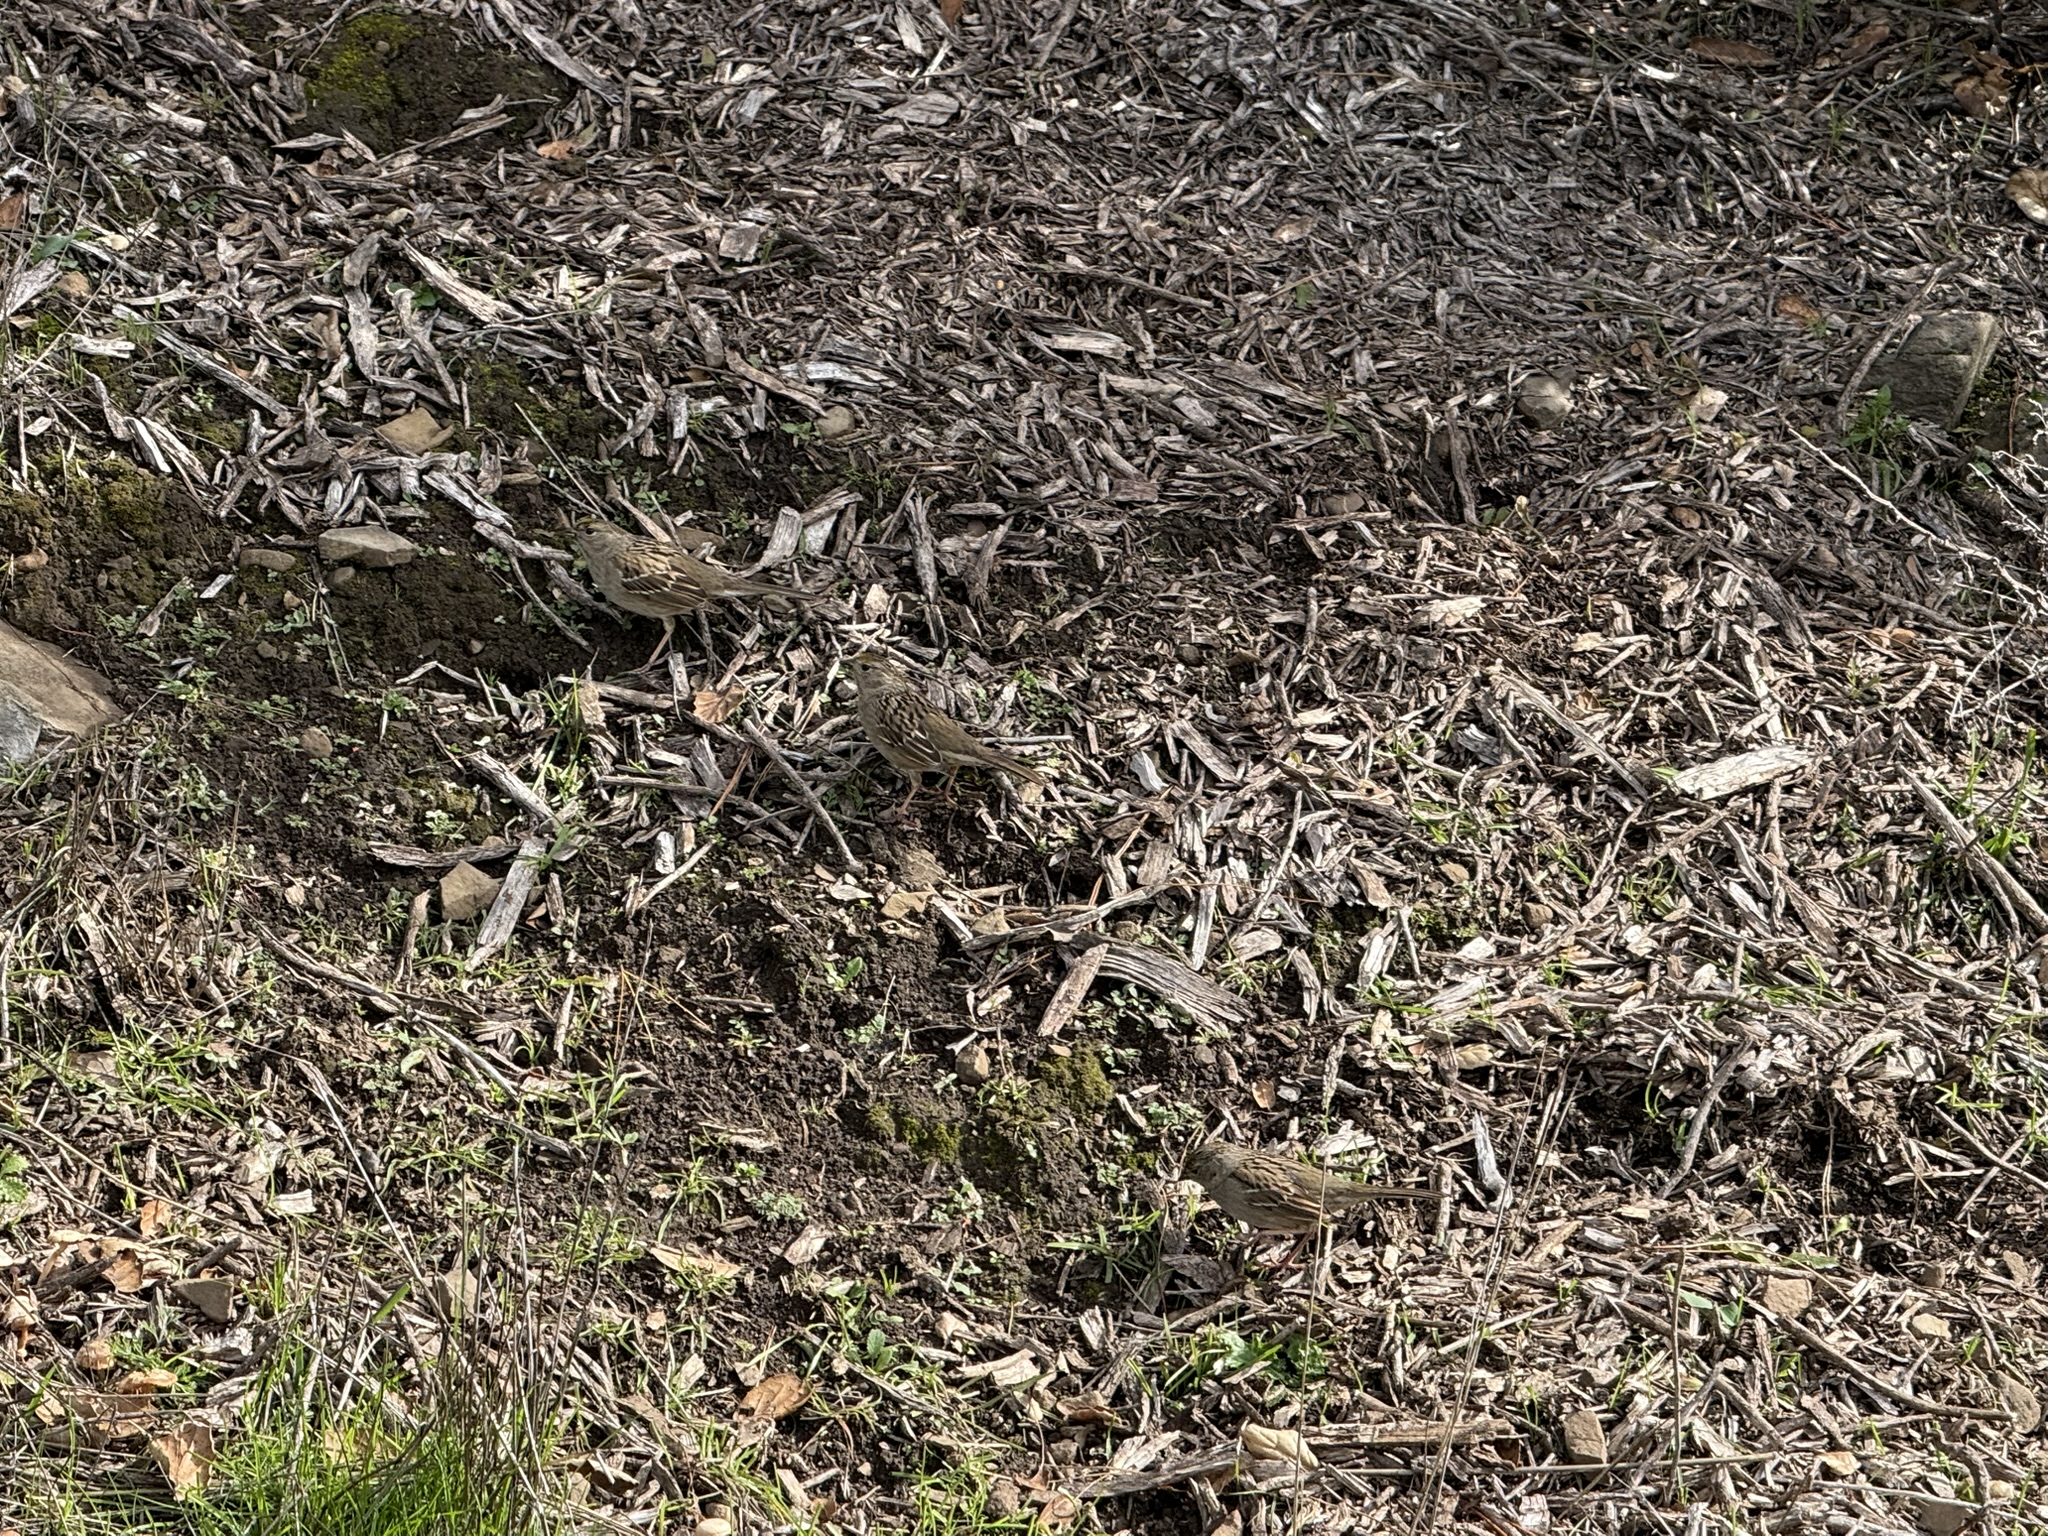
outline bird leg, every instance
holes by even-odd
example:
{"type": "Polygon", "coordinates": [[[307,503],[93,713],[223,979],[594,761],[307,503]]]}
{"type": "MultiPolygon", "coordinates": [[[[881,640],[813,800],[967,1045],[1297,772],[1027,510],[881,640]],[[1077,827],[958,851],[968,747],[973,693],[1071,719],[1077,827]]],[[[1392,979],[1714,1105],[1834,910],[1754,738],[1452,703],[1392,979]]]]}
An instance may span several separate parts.
{"type": "Polygon", "coordinates": [[[911,801],[920,786],[921,774],[912,773],[907,775],[908,785],[904,798],[895,809],[893,816],[900,820],[908,810],[911,801]]]}
{"type": "Polygon", "coordinates": [[[663,637],[640,670],[650,668],[671,646],[673,641],[674,621],[672,617],[666,617],[662,620],[663,626],[663,637]]]}

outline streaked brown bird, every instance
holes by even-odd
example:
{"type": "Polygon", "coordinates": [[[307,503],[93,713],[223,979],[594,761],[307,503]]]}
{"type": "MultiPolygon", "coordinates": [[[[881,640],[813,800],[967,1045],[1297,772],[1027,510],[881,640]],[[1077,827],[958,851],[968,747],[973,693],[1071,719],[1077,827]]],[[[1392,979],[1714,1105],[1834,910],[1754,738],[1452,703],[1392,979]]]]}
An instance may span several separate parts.
{"type": "Polygon", "coordinates": [[[909,779],[909,787],[899,811],[909,803],[926,771],[945,771],[950,778],[963,766],[981,766],[999,769],[1033,785],[1047,782],[1046,775],[1013,756],[979,742],[931,703],[924,689],[894,665],[874,656],[855,656],[847,664],[858,690],[857,709],[865,734],[886,760],[909,779]]]}
{"type": "Polygon", "coordinates": [[[1438,1192],[1427,1188],[1367,1184],[1328,1174],[1292,1158],[1256,1149],[1210,1141],[1195,1148],[1182,1163],[1185,1174],[1197,1180],[1227,1215],[1259,1231],[1307,1235],[1365,1202],[1388,1199],[1434,1199],[1438,1192]]]}
{"type": "Polygon", "coordinates": [[[676,616],[700,611],[714,601],[739,598],[796,600],[806,595],[792,588],[745,579],[696,558],[674,543],[629,533],[603,518],[589,517],[575,524],[575,535],[588,563],[591,577],[607,600],[628,613],[660,619],[664,638],[647,660],[650,665],[671,644],[676,616]]]}

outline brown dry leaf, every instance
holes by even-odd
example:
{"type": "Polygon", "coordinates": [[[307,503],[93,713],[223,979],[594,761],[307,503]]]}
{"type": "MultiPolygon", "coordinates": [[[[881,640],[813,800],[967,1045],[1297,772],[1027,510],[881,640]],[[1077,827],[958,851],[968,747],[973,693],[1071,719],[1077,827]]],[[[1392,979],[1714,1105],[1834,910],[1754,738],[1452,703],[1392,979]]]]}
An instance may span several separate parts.
{"type": "Polygon", "coordinates": [[[20,228],[25,218],[27,209],[27,195],[25,191],[18,191],[0,201],[0,231],[12,231],[20,228]]]}
{"type": "Polygon", "coordinates": [[[537,147],[536,153],[542,157],[556,161],[567,161],[575,155],[577,147],[575,139],[565,138],[544,143],[537,147]]]}
{"type": "Polygon", "coordinates": [[[648,1250],[649,1256],[674,1273],[687,1275],[696,1280],[729,1280],[742,1274],[744,1267],[715,1255],[655,1243],[648,1250]]]}
{"type": "Polygon", "coordinates": [[[156,1392],[176,1389],[179,1380],[173,1372],[163,1366],[129,1371],[116,1381],[111,1390],[115,1396],[145,1396],[156,1392]]]}
{"type": "Polygon", "coordinates": [[[693,694],[692,713],[699,720],[712,725],[721,724],[735,712],[745,695],[744,687],[737,686],[724,690],[698,690],[693,694]]]}
{"type": "Polygon", "coordinates": [[[797,1410],[810,1396],[809,1387],[789,1373],[780,1373],[765,1378],[743,1396],[736,1411],[736,1417],[775,1421],[786,1417],[797,1410]]]}
{"type": "Polygon", "coordinates": [[[1778,316],[1804,324],[1815,324],[1824,318],[1822,311],[1808,300],[1798,294],[1784,294],[1776,302],[1775,309],[1778,316]]]}
{"type": "Polygon", "coordinates": [[[100,1337],[85,1341],[75,1352],[74,1361],[79,1369],[94,1374],[102,1374],[114,1369],[116,1362],[110,1339],[100,1337]]]}
{"type": "Polygon", "coordinates": [[[375,430],[378,437],[395,450],[411,455],[422,455],[438,447],[454,434],[454,427],[443,427],[425,407],[415,407],[402,415],[382,423],[375,430]]]}
{"type": "Polygon", "coordinates": [[[140,1291],[148,1281],[140,1258],[133,1251],[123,1250],[112,1259],[104,1273],[108,1282],[117,1294],[130,1295],[140,1291]]]}
{"type": "Polygon", "coordinates": [[[957,26],[964,13],[965,0],[940,0],[940,15],[948,26],[957,26]]]}
{"type": "Polygon", "coordinates": [[[1733,67],[1769,67],[1777,62],[1775,55],[1760,46],[1742,40],[1704,37],[1696,37],[1689,43],[1690,52],[1710,62],[1733,67]]]}
{"type": "Polygon", "coordinates": [[[1065,1530],[1077,1522],[1081,1513],[1081,1506],[1073,1496],[1063,1491],[1052,1494],[1045,1499],[1038,1512],[1038,1524],[1044,1529],[1057,1532],[1065,1530]]]}
{"type": "Polygon", "coordinates": [[[1248,1422],[1241,1427],[1240,1442],[1246,1454],[1252,1459],[1287,1462],[1307,1470],[1316,1469],[1320,1464],[1313,1451],[1297,1431],[1270,1427],[1248,1422]]]}
{"type": "Polygon", "coordinates": [[[2026,217],[2037,223],[2048,224],[2048,171],[2030,168],[2017,171],[2009,178],[2005,189],[2008,196],[2026,217]]]}
{"type": "Polygon", "coordinates": [[[149,1453],[179,1499],[203,1490],[210,1479],[216,1451],[212,1427],[202,1423],[186,1423],[149,1439],[149,1453]]]}
{"type": "Polygon", "coordinates": [[[1101,1391],[1087,1390],[1075,1395],[1059,1399],[1057,1405],[1063,1419],[1070,1424],[1117,1424],[1118,1416],[1101,1391]]]}
{"type": "Polygon", "coordinates": [[[1891,32],[1890,23],[1883,21],[1875,21],[1865,26],[1853,36],[1843,51],[1844,61],[1853,62],[1864,58],[1888,39],[1891,32]]]}
{"type": "Polygon", "coordinates": [[[162,1199],[152,1198],[145,1201],[139,1210],[137,1220],[140,1231],[145,1239],[153,1239],[168,1228],[174,1214],[174,1208],[162,1199]]]}
{"type": "Polygon", "coordinates": [[[2010,80],[2003,70],[1992,68],[1979,75],[1968,75],[1957,81],[1953,89],[1956,100],[1968,116],[1979,119],[1988,119],[2001,115],[2010,97],[2010,80]]]}

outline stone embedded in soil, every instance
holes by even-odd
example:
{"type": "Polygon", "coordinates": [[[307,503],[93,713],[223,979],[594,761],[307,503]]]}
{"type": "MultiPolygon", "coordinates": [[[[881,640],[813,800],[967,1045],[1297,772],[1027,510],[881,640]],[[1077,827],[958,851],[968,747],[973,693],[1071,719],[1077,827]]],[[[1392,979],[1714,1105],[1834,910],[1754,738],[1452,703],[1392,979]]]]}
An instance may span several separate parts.
{"type": "Polygon", "coordinates": [[[499,892],[503,881],[486,874],[465,860],[454,865],[438,882],[443,919],[449,921],[464,921],[477,916],[489,909],[499,892]]]}
{"type": "Polygon", "coordinates": [[[1569,390],[1555,378],[1547,374],[1534,374],[1524,381],[1517,392],[1516,405],[1523,418],[1540,430],[1549,430],[1561,423],[1570,413],[1572,406],[1569,390]]]}
{"type": "Polygon", "coordinates": [[[835,405],[826,409],[817,420],[817,430],[822,440],[831,441],[842,439],[857,431],[858,422],[854,412],[845,405],[835,405]]]}
{"type": "Polygon", "coordinates": [[[971,1041],[960,1048],[955,1057],[955,1073],[961,1083],[968,1087],[979,1087],[988,1081],[992,1072],[991,1060],[985,1047],[979,1041],[971,1041]]]}
{"type": "Polygon", "coordinates": [[[1921,1312],[1914,1315],[1908,1322],[1909,1330],[1919,1338],[1930,1341],[1940,1341],[1948,1339],[1952,1334],[1948,1321],[1937,1313],[1921,1312]]]}
{"type": "Polygon", "coordinates": [[[292,551],[251,546],[242,549],[237,556],[237,565],[243,569],[257,568],[280,574],[293,570],[298,565],[298,558],[292,551]]]}
{"type": "Polygon", "coordinates": [[[2038,1395],[2031,1385],[2013,1375],[2003,1374],[1996,1379],[2013,1419],[2013,1430],[2020,1435],[2031,1434],[2041,1423],[2042,1411],[2038,1395]]]}
{"type": "Polygon", "coordinates": [[[335,752],[335,745],[330,735],[321,727],[309,726],[301,734],[298,745],[310,757],[321,759],[331,758],[335,752]]]}
{"type": "Polygon", "coordinates": [[[354,581],[358,573],[356,567],[346,564],[330,567],[325,582],[330,589],[336,590],[346,587],[354,581]]]}
{"type": "Polygon", "coordinates": [[[1891,409],[1898,414],[1947,426],[1955,426],[1991,358],[1999,338],[1999,322],[1993,314],[1979,311],[1951,311],[1926,317],[1870,375],[1871,387],[1889,387],[1891,409]]]}
{"type": "Polygon", "coordinates": [[[17,761],[27,758],[43,735],[81,737],[121,719],[124,713],[114,702],[106,680],[49,645],[39,642],[0,620],[0,758],[17,761]]]}
{"type": "Polygon", "coordinates": [[[232,1322],[235,1315],[235,1288],[231,1281],[218,1278],[198,1278],[174,1281],[170,1289],[179,1299],[193,1306],[210,1322],[223,1325],[232,1322]]]}
{"type": "Polygon", "coordinates": [[[1578,1409],[1564,1415],[1560,1424],[1561,1437],[1566,1455],[1572,1462],[1582,1465],[1597,1465],[1605,1463],[1607,1456],[1606,1435],[1597,1412],[1591,1409],[1578,1409]]]}
{"type": "Polygon", "coordinates": [[[415,556],[418,547],[410,540],[388,529],[373,524],[327,529],[318,537],[317,548],[321,560],[331,565],[347,563],[370,569],[388,569],[407,563],[415,556]]]}
{"type": "Polygon", "coordinates": [[[1919,1528],[1933,1536],[1952,1536],[1975,1518],[1977,1510],[1975,1505],[1957,1500],[1923,1496],[1915,1502],[1914,1515],[1919,1528]]]}
{"type": "Polygon", "coordinates": [[[1811,1281],[1803,1278],[1774,1276],[1765,1280],[1760,1301],[1766,1309],[1777,1316],[1797,1319],[1812,1305],[1814,1295],[1811,1281]]]}

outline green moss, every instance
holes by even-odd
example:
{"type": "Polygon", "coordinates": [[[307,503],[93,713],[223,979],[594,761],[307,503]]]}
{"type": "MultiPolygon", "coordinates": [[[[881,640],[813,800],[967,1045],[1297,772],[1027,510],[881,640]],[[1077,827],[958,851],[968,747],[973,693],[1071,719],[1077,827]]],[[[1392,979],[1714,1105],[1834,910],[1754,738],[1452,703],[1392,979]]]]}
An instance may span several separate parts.
{"type": "Polygon", "coordinates": [[[537,433],[550,448],[567,456],[595,454],[603,432],[603,418],[584,398],[565,387],[546,395],[531,383],[516,363],[503,359],[477,359],[468,364],[465,375],[473,418],[509,438],[531,438],[537,433]]]}
{"type": "Polygon", "coordinates": [[[327,108],[344,107],[371,116],[388,116],[400,105],[389,74],[392,59],[419,36],[420,28],[411,18],[396,12],[372,11],[353,18],[340,29],[308,78],[306,92],[309,104],[327,108]]]}
{"type": "Polygon", "coordinates": [[[953,1165],[959,1161],[961,1146],[960,1128],[939,1104],[921,1101],[912,1103],[875,1101],[857,1113],[856,1128],[876,1141],[903,1146],[926,1162],[953,1165]]]}
{"type": "Polygon", "coordinates": [[[1104,1111],[1115,1098],[1115,1089],[1102,1059],[1093,1046],[1083,1042],[1066,1056],[1049,1055],[1039,1063],[1038,1076],[1045,1091],[1061,1104],[1084,1117],[1091,1117],[1104,1111]]]}
{"type": "Polygon", "coordinates": [[[163,490],[160,483],[133,473],[118,474],[101,485],[99,498],[107,523],[139,539],[153,535],[160,525],[163,512],[163,490]]]}

